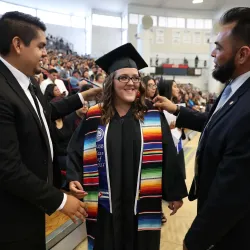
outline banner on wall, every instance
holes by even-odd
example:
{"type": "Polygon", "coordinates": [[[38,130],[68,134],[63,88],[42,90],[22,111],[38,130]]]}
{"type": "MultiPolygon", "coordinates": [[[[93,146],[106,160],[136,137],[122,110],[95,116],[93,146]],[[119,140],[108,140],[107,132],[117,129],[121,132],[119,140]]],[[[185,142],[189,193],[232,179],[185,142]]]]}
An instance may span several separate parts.
{"type": "Polygon", "coordinates": [[[176,45],[180,45],[181,43],[181,31],[179,30],[172,30],[172,44],[176,45]]]}
{"type": "Polygon", "coordinates": [[[197,45],[201,45],[201,40],[202,42],[201,36],[201,32],[199,31],[194,31],[193,34],[193,44],[197,45]]]}
{"type": "Polygon", "coordinates": [[[164,44],[165,40],[165,30],[162,28],[157,28],[155,34],[155,43],[158,44],[164,44]]]}
{"type": "Polygon", "coordinates": [[[183,33],[183,37],[182,41],[183,39],[183,44],[191,44],[192,42],[192,32],[189,30],[184,30],[183,33]]]}

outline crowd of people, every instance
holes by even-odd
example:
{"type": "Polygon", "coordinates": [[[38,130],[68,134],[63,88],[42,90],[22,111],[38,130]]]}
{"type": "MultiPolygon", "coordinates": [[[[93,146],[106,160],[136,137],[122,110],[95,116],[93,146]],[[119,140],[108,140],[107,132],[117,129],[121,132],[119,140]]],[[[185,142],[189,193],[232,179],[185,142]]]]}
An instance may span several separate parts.
{"type": "MultiPolygon", "coordinates": [[[[72,93],[76,93],[82,85],[92,82],[98,86],[103,87],[103,84],[106,77],[106,73],[102,69],[102,68],[95,64],[95,60],[74,55],[63,54],[56,51],[50,51],[40,62],[43,70],[41,74],[35,76],[41,87],[43,94],[47,85],[52,82],[56,84],[60,90],[61,94],[68,96],[69,92],[72,93]]],[[[197,88],[191,84],[183,84],[177,82],[177,88],[179,89],[178,96],[172,100],[176,103],[185,103],[187,107],[195,110],[202,111],[207,107],[207,110],[211,103],[212,105],[217,98],[216,94],[207,93],[203,93],[197,88]]],[[[157,86],[161,78],[155,76],[153,79],[157,86]]],[[[141,73],[142,77],[145,74],[141,73]]]]}

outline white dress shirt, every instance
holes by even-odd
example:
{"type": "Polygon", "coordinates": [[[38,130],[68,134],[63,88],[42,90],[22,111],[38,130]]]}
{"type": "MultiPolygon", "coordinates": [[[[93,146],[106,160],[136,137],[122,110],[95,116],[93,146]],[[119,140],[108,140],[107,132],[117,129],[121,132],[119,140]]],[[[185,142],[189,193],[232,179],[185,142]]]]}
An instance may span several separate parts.
{"type": "Polygon", "coordinates": [[[46,89],[49,84],[56,84],[61,94],[64,92],[67,94],[64,96],[68,96],[68,94],[69,94],[67,89],[66,89],[65,85],[62,80],[58,79],[56,79],[53,83],[52,80],[49,78],[41,82],[40,87],[42,93],[44,94],[46,89]]]}
{"type": "MultiPolygon", "coordinates": [[[[30,83],[30,79],[20,71],[14,67],[1,57],[0,58],[0,59],[11,72],[14,76],[18,82],[29,100],[32,105],[32,106],[37,114],[39,119],[40,119],[35,105],[34,101],[30,92],[28,88],[30,83]]],[[[45,128],[48,138],[50,149],[52,160],[54,155],[52,142],[51,138],[50,133],[46,119],[44,115],[43,109],[38,99],[37,98],[37,102],[38,102],[41,115],[45,128]]],[[[60,206],[57,210],[61,210],[65,205],[67,200],[67,195],[65,194],[62,202],[60,206]]],[[[84,101],[83,98],[80,98],[80,99],[84,101]]]]}

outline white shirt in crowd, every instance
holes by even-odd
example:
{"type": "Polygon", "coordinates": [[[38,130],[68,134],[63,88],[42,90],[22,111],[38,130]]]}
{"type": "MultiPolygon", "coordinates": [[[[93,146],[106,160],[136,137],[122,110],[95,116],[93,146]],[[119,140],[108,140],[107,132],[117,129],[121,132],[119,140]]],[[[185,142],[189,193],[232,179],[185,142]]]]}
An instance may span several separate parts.
{"type": "Polygon", "coordinates": [[[55,82],[51,82],[53,81],[49,78],[41,82],[40,87],[42,93],[44,94],[46,89],[49,84],[56,84],[61,94],[64,92],[65,92],[65,96],[68,96],[69,93],[65,86],[64,82],[62,80],[58,79],[55,80],[55,82]]]}
{"type": "MultiPolygon", "coordinates": [[[[11,72],[14,76],[18,82],[29,100],[37,114],[39,119],[39,117],[34,101],[28,88],[30,83],[30,79],[20,71],[14,67],[1,57],[0,58],[0,59],[11,72]]],[[[39,100],[37,99],[41,115],[46,131],[48,137],[51,154],[52,160],[54,155],[52,142],[51,138],[50,133],[46,119],[44,115],[43,109],[41,105],[39,100]]],[[[67,195],[65,194],[62,202],[60,206],[57,210],[61,210],[65,205],[67,200],[67,195]]],[[[83,104],[84,104],[84,100],[81,94],[79,92],[79,97],[83,104]]]]}

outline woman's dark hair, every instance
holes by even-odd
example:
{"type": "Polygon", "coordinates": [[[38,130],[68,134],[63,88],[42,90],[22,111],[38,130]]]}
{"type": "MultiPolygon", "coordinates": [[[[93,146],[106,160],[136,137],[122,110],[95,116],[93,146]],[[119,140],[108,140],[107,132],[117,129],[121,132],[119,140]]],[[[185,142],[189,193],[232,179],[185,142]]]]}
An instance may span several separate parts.
{"type": "Polygon", "coordinates": [[[250,8],[246,7],[237,7],[229,10],[222,16],[220,20],[220,24],[224,25],[236,22],[235,26],[232,30],[232,36],[241,42],[244,42],[248,47],[250,44],[250,8]]]}
{"type": "MultiPolygon", "coordinates": [[[[149,81],[152,80],[153,80],[155,84],[155,79],[150,76],[144,76],[142,79],[143,84],[144,82],[145,88],[145,96],[147,94],[148,84],[149,81]]],[[[157,88],[155,94],[153,98],[155,98],[158,94],[158,90],[157,88]]]]}
{"type": "Polygon", "coordinates": [[[36,17],[16,11],[12,12],[8,12],[3,15],[0,19],[0,32],[1,36],[0,43],[0,54],[4,56],[9,55],[12,42],[12,41],[14,37],[19,37],[27,47],[30,45],[31,41],[37,37],[37,32],[39,29],[45,32],[46,31],[46,27],[44,23],[40,21],[40,19],[36,17]]]}
{"type": "Polygon", "coordinates": [[[164,80],[162,77],[159,82],[158,87],[159,95],[162,96],[163,96],[169,99],[170,101],[172,98],[172,89],[173,83],[176,81],[172,80],[164,80]]]}
{"type": "Polygon", "coordinates": [[[54,97],[54,92],[53,92],[55,87],[58,85],[54,84],[49,84],[46,88],[44,95],[44,96],[47,102],[48,100],[48,102],[52,101],[52,100],[55,96],[54,97]]]}
{"type": "Polygon", "coordinates": [[[90,71],[87,69],[85,69],[82,74],[82,77],[84,77],[84,75],[87,71],[88,72],[90,71]]]}

